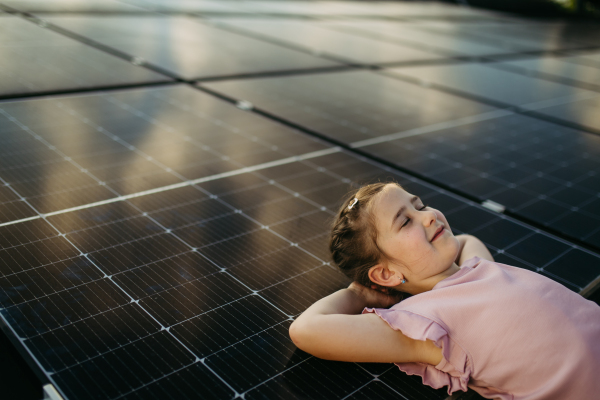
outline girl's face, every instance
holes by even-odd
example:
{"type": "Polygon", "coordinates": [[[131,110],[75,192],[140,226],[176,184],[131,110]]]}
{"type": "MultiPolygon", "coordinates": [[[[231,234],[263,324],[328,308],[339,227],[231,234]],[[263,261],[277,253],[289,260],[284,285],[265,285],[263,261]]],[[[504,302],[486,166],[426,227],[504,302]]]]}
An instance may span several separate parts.
{"type": "Polygon", "coordinates": [[[381,191],[374,200],[372,211],[374,215],[378,233],[377,244],[389,259],[388,267],[395,270],[414,286],[447,270],[453,266],[459,251],[459,243],[452,233],[445,217],[440,211],[429,207],[425,207],[421,199],[390,183],[381,191]]]}

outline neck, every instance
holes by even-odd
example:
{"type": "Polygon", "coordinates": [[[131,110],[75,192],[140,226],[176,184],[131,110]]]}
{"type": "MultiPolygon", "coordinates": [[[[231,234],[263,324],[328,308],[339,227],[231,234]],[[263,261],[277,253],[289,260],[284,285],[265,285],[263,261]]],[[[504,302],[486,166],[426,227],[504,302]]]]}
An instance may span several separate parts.
{"type": "Polygon", "coordinates": [[[441,281],[451,276],[460,270],[460,267],[456,263],[452,263],[450,267],[442,272],[429,278],[423,280],[417,283],[408,282],[404,284],[398,286],[394,289],[415,295],[421,293],[432,290],[435,285],[441,281]]]}

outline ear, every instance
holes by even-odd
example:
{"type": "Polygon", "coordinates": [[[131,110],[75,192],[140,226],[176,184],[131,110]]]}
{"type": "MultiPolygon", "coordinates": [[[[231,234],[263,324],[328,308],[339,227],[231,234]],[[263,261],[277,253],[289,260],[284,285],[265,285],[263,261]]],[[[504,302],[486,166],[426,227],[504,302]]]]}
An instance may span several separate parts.
{"type": "Polygon", "coordinates": [[[380,263],[370,268],[368,274],[370,280],[375,284],[382,286],[389,287],[393,287],[398,286],[403,278],[403,275],[395,271],[390,270],[385,264],[380,263]]]}

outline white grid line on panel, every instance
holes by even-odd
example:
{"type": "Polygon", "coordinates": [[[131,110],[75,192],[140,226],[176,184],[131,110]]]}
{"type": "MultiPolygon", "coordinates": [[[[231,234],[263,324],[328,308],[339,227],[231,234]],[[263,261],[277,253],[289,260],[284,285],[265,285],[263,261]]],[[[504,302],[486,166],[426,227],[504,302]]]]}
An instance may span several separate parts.
{"type": "Polygon", "coordinates": [[[355,142],[348,144],[352,148],[359,148],[404,138],[442,130],[469,124],[498,118],[514,114],[513,112],[505,110],[495,110],[492,111],[472,116],[460,118],[452,121],[448,121],[395,133],[355,142]]]}
{"type": "MultiPolygon", "coordinates": [[[[376,378],[374,378],[350,393],[346,396],[340,399],[343,400],[350,398],[353,395],[357,393],[362,389],[374,382],[383,382],[376,378]]],[[[394,390],[395,393],[403,399],[407,400],[406,397],[402,396],[401,394],[394,390]]],[[[369,371],[364,370],[367,372],[369,371]]]]}
{"type": "MultiPolygon", "coordinates": [[[[317,157],[325,154],[329,154],[340,151],[339,149],[334,149],[334,151],[330,151],[328,152],[326,151],[321,154],[314,156],[317,157]]],[[[292,162],[299,161],[299,157],[297,156],[295,157],[291,157],[292,160],[288,162],[292,162]]],[[[243,172],[239,172],[241,173],[250,172],[254,172],[252,171],[248,171],[248,168],[242,168],[243,172]]],[[[133,195],[131,195],[130,199],[131,198],[136,197],[138,196],[133,196],[136,195],[140,195],[137,193],[133,195]]],[[[225,176],[220,176],[216,178],[213,179],[218,179],[225,176]]],[[[184,186],[190,185],[188,184],[184,184],[184,186]]],[[[18,221],[23,223],[23,220],[18,221]]],[[[258,168],[257,169],[251,168],[256,171],[258,168]]],[[[121,200],[127,200],[125,199],[118,199],[121,200]]],[[[46,214],[47,216],[51,214],[46,214]]],[[[266,163],[269,164],[273,164],[271,163],[266,163]]],[[[163,190],[158,190],[161,191],[165,191],[163,190]]],[[[146,194],[150,194],[148,193],[143,193],[146,194]]],[[[278,164],[276,165],[280,165],[282,164],[278,164]]],[[[269,167],[265,167],[263,168],[267,168],[269,167]]],[[[199,183],[201,182],[197,182],[195,183],[199,183]]],[[[205,178],[200,178],[203,179],[205,178]]],[[[170,189],[165,189],[168,190],[170,189]]],[[[142,193],[144,192],[139,192],[142,193]]]]}
{"type": "Polygon", "coordinates": [[[274,379],[278,377],[284,373],[291,370],[304,363],[313,358],[314,358],[314,356],[310,356],[305,359],[282,371],[261,382],[258,384],[250,388],[240,395],[242,396],[254,389],[261,386],[274,379]]]}
{"type": "MultiPolygon", "coordinates": [[[[194,361],[177,369],[171,371],[164,375],[152,380],[146,384],[136,387],[118,396],[111,399],[111,400],[115,400],[120,399],[132,393],[158,381],[190,367],[201,360],[194,360],[194,361]]],[[[226,385],[233,390],[228,384],[226,385]]],[[[226,382],[221,379],[224,383],[226,382]]],[[[215,374],[217,377],[219,376],[215,374]]],[[[236,393],[238,392],[233,391],[236,393]]]]}
{"type": "MultiPolygon", "coordinates": [[[[258,170],[293,162],[301,160],[305,160],[341,151],[339,148],[332,148],[330,149],[322,150],[305,154],[301,156],[295,156],[285,159],[267,163],[252,167],[245,167],[241,169],[222,174],[218,174],[208,177],[200,178],[196,180],[170,185],[160,188],[153,189],[129,195],[121,196],[117,198],[94,203],[69,209],[45,214],[48,216],[90,207],[128,199],[154,193],[186,186],[193,184],[202,183],[203,181],[212,180],[244,173],[258,171],[258,170]]],[[[501,116],[508,115],[500,109],[499,114],[493,114],[496,112],[485,113],[480,118],[486,119],[493,118],[497,118],[501,116]]],[[[0,225],[1,226],[24,221],[25,220],[18,220],[0,225]]],[[[473,122],[466,118],[460,124],[473,122]]],[[[26,218],[26,220],[36,219],[36,217],[26,218]]],[[[282,185],[278,185],[280,187],[290,191],[282,185]]],[[[313,203],[311,200],[304,198],[304,200],[313,203]]],[[[443,129],[443,127],[438,127],[438,129],[443,129]]],[[[321,205],[313,204],[318,207],[321,205]]],[[[390,136],[389,140],[393,140],[390,136]]]]}
{"type": "MultiPolygon", "coordinates": [[[[307,159],[319,157],[329,154],[340,152],[341,148],[334,148],[307,153],[300,156],[294,156],[279,160],[261,164],[251,167],[245,167],[237,170],[213,175],[166,186],[126,195],[120,195],[117,197],[66,209],[42,214],[47,217],[80,210],[130,199],[184,187],[196,185],[201,183],[256,171],[264,169],[287,164],[307,159]]],[[[25,218],[0,224],[0,227],[41,218],[42,213],[38,216],[25,218]]]]}
{"type": "MultiPolygon", "coordinates": [[[[286,159],[263,164],[261,164],[262,168],[267,168],[280,165],[284,163],[293,162],[320,156],[340,151],[340,148],[332,148],[328,149],[322,150],[315,152],[310,153],[300,156],[296,156],[290,157],[286,159]]],[[[146,116],[142,112],[137,112],[132,108],[123,103],[119,102],[119,105],[124,108],[136,115],[141,117],[155,124],[155,120],[146,116]]],[[[188,182],[196,184],[201,180],[205,181],[206,178],[201,178],[198,180],[183,182],[181,184],[177,184],[166,186],[169,188],[174,188],[186,186],[188,182]]],[[[90,121],[85,117],[81,117],[78,113],[73,110],[69,110],[69,114],[80,117],[80,120],[85,123],[91,125],[90,121]]],[[[112,139],[117,140],[126,147],[127,147],[131,150],[135,148],[126,142],[121,140],[115,135],[113,135],[112,139]]],[[[254,167],[243,167],[239,173],[251,172],[251,170],[257,170],[256,166],[254,167]]],[[[95,126],[97,130],[101,129],[104,134],[109,135],[110,133],[101,127],[95,126]]],[[[212,176],[216,179],[224,177],[230,175],[227,173],[223,174],[218,174],[218,177],[212,176]]],[[[134,197],[132,194],[128,196],[118,196],[123,200],[134,197]]],[[[280,235],[273,231],[268,229],[272,233],[281,238],[289,242],[288,240],[280,235]]],[[[192,249],[195,249],[187,243],[186,243],[168,230],[172,234],[176,237],[181,241],[192,249]]],[[[157,162],[154,162],[166,170],[167,167],[157,162]]],[[[319,258],[304,250],[306,249],[300,248],[305,252],[316,258],[319,258]]],[[[156,221],[152,217],[148,217],[156,223],[161,226],[163,226],[156,221]]],[[[150,191],[141,192],[145,194],[156,190],[148,190],[150,191]]],[[[138,152],[143,156],[149,157],[142,152],[138,152]]],[[[186,179],[178,174],[177,174],[180,179],[186,179]]],[[[59,108],[64,108],[60,102],[59,104],[59,108]]],[[[221,121],[217,121],[217,125],[221,125],[221,121]]],[[[237,281],[239,281],[238,279],[228,274],[237,281]]],[[[86,169],[86,173],[93,177],[86,169]]],[[[315,203],[308,199],[304,199],[312,203],[315,203]]],[[[248,218],[256,222],[258,222],[252,219],[245,215],[248,218]]],[[[72,161],[69,156],[68,161],[72,161]]],[[[106,204],[109,200],[101,204],[106,204]]],[[[185,107],[189,109],[188,105],[183,107],[185,107]]],[[[171,172],[175,174],[172,170],[168,172],[171,172]]],[[[108,278],[112,280],[112,276],[108,278]]],[[[269,304],[272,304],[265,299],[269,304]]],[[[49,213],[45,215],[52,215],[49,213]]],[[[53,150],[57,151],[54,147],[53,150]]],[[[115,103],[115,101],[111,101],[111,102],[115,103]]],[[[241,282],[244,286],[247,286],[241,282]]],[[[296,195],[298,193],[293,193],[296,195]]],[[[274,304],[273,307],[278,308],[274,306],[274,304]]]]}
{"type": "MultiPolygon", "coordinates": [[[[147,310],[124,289],[110,277],[92,260],[68,239],[65,237],[66,240],[87,259],[93,265],[108,279],[128,297],[130,298],[131,302],[135,302],[151,318],[160,326],[164,329],[167,329],[147,310]]],[[[51,145],[24,125],[22,124],[13,117],[10,117],[26,131],[38,139],[42,141],[53,150],[60,154],[60,151],[55,148],[50,147],[51,145]]],[[[197,356],[190,349],[171,333],[169,332],[170,336],[174,338],[178,342],[192,355],[197,359],[197,356]]],[[[70,157],[68,161],[83,170],[82,166],[77,165],[70,157]]],[[[100,181],[86,170],[85,173],[97,181],[100,181]]],[[[57,232],[62,233],[56,227],[46,220],[57,232]]],[[[0,108],[0,112],[9,117],[11,116],[0,108]]],[[[49,374],[49,377],[55,385],[57,384],[49,374]]],[[[153,220],[157,225],[162,226],[162,225],[153,220]]],[[[192,249],[194,247],[187,245],[192,249]]],[[[32,209],[36,209],[30,205],[32,209]]],[[[43,218],[39,212],[37,213],[43,218]]],[[[46,371],[43,367],[42,370],[46,371]]],[[[216,376],[220,379],[223,378],[216,376]]],[[[11,187],[13,191],[15,190],[11,187]]],[[[19,337],[21,341],[23,340],[19,337]]]]}
{"type": "MultiPolygon", "coordinates": [[[[296,160],[296,159],[295,158],[295,160],[296,160]]],[[[237,280],[237,279],[236,278],[236,280],[237,280]]],[[[241,282],[240,281],[240,283],[241,283],[241,282]]],[[[157,320],[157,322],[158,322],[158,321],[157,320]]],[[[183,345],[183,344],[182,343],[182,345],[183,345]]],[[[184,347],[185,347],[185,346],[184,345],[184,347]]],[[[187,347],[186,346],[186,348],[187,348],[187,347]]],[[[188,348],[188,350],[189,350],[189,349],[188,348]]],[[[193,353],[192,352],[192,354],[193,354],[193,353]]]]}

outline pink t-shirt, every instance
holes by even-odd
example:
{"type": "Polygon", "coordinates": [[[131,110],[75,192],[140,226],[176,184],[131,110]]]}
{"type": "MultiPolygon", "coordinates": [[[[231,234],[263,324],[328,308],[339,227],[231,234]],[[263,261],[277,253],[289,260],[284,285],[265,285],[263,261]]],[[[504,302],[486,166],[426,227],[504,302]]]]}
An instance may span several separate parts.
{"type": "Polygon", "coordinates": [[[437,366],[421,363],[397,363],[399,368],[409,374],[422,376],[424,383],[435,388],[447,386],[449,395],[458,390],[466,391],[468,386],[486,398],[511,399],[591,399],[600,397],[600,307],[552,280],[530,271],[474,257],[466,261],[457,273],[441,281],[431,290],[406,299],[388,309],[366,309],[362,312],[375,312],[393,328],[416,340],[431,340],[442,349],[443,359],[437,366]]]}

